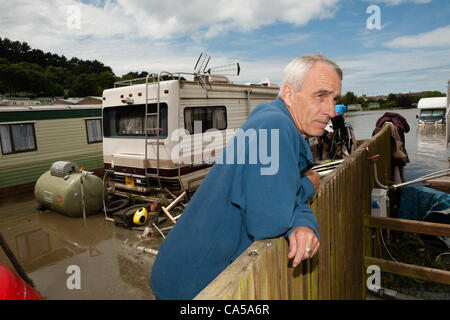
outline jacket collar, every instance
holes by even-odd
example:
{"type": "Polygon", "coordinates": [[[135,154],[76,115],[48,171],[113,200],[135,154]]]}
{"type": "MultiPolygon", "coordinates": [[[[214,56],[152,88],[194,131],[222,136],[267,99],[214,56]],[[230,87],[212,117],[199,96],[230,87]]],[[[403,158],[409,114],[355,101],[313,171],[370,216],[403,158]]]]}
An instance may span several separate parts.
{"type": "MultiPolygon", "coordinates": [[[[298,134],[300,138],[301,143],[305,145],[304,146],[306,151],[306,158],[308,165],[307,171],[308,170],[313,166],[313,160],[311,150],[310,148],[308,136],[304,137],[303,136],[297,128],[297,130],[298,134]]],[[[296,128],[294,121],[291,114],[286,105],[282,99],[278,97],[274,100],[272,102],[273,105],[278,108],[290,118],[296,128]]]]}
{"type": "Polygon", "coordinates": [[[282,99],[278,97],[278,98],[274,99],[272,103],[284,113],[289,116],[292,120],[293,122],[292,116],[286,105],[282,99]]]}

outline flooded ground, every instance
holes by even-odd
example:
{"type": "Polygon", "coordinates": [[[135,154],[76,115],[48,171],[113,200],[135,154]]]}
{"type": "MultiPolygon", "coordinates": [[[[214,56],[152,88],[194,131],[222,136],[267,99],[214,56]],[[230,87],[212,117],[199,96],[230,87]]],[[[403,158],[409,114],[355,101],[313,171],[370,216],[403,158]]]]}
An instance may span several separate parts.
{"type": "MultiPolygon", "coordinates": [[[[86,224],[82,218],[70,218],[48,210],[40,213],[36,210],[37,204],[32,193],[0,202],[0,230],[26,272],[33,281],[37,290],[47,299],[155,299],[148,284],[155,255],[143,253],[132,247],[133,244],[142,243],[141,237],[142,231],[134,231],[114,226],[113,222],[105,220],[103,215],[99,214],[87,217],[86,224]],[[68,289],[67,280],[75,274],[69,267],[78,265],[80,272],[80,280],[81,288],[68,289]]],[[[162,237],[153,237],[150,241],[146,241],[146,247],[158,249],[161,242],[162,237]]],[[[4,253],[0,251],[0,261],[11,268],[4,253]]]]}
{"type": "MultiPolygon", "coordinates": [[[[37,204],[32,193],[0,201],[0,230],[13,251],[29,276],[34,282],[38,291],[47,299],[155,299],[148,284],[155,255],[139,252],[133,245],[141,241],[142,231],[133,231],[114,226],[112,222],[105,220],[102,214],[87,217],[86,224],[82,218],[69,218],[48,210],[40,213],[36,210],[37,204]],[[69,266],[79,266],[80,272],[81,288],[69,290],[66,282],[72,274],[67,273],[69,266]]],[[[409,180],[434,171],[447,168],[449,154],[445,144],[445,128],[428,127],[424,129],[418,126],[415,115],[419,112],[415,109],[395,111],[407,118],[411,129],[406,135],[406,147],[411,162],[406,166],[406,175],[409,180]]],[[[376,120],[383,115],[384,111],[349,112],[346,120],[352,124],[357,139],[367,139],[371,137],[376,120]]],[[[158,249],[163,237],[154,236],[145,243],[146,247],[158,249]]],[[[3,252],[0,252],[0,261],[12,268],[3,252]]]]}
{"type": "MultiPolygon", "coordinates": [[[[446,147],[445,126],[441,125],[419,126],[416,117],[419,113],[419,109],[407,109],[403,110],[389,110],[389,112],[395,112],[400,114],[407,120],[411,130],[405,135],[406,148],[410,161],[405,168],[405,171],[407,180],[411,180],[432,172],[449,168],[449,164],[448,159],[450,155],[449,149],[446,147]]],[[[356,112],[351,112],[346,114],[346,121],[350,123],[353,127],[356,139],[369,139],[372,135],[373,130],[376,122],[386,111],[360,111],[356,112]]]]}

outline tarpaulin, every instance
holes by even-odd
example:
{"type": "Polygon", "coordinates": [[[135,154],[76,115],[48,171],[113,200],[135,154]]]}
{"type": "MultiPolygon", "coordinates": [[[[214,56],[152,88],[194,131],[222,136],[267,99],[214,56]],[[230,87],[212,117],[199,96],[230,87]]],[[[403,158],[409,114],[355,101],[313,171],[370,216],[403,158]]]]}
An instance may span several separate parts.
{"type": "Polygon", "coordinates": [[[406,186],[402,187],[400,204],[398,218],[433,222],[444,223],[450,223],[450,194],[439,191],[432,188],[421,186],[406,186]]]}

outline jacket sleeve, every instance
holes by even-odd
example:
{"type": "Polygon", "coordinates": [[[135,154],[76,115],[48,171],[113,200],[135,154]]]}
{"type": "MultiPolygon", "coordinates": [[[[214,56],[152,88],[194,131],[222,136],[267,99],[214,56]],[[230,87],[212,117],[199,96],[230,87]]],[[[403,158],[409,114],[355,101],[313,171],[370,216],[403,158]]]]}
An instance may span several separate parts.
{"type": "Polygon", "coordinates": [[[317,238],[319,239],[317,219],[306,201],[310,200],[315,194],[315,189],[313,184],[311,180],[305,176],[301,178],[301,184],[300,191],[297,196],[295,209],[294,210],[293,224],[292,225],[287,232],[285,236],[287,240],[290,234],[296,227],[303,226],[307,226],[315,232],[317,238]]]}
{"type": "Polygon", "coordinates": [[[314,187],[310,179],[300,175],[300,168],[304,167],[307,163],[301,163],[304,159],[298,156],[299,151],[295,146],[294,139],[299,139],[288,130],[279,130],[279,141],[278,171],[270,176],[261,174],[262,164],[247,164],[242,167],[240,178],[236,179],[233,187],[235,199],[239,199],[243,221],[246,225],[249,237],[253,240],[277,237],[289,233],[298,226],[305,225],[317,232],[317,222],[307,202],[315,193],[314,187]]]}

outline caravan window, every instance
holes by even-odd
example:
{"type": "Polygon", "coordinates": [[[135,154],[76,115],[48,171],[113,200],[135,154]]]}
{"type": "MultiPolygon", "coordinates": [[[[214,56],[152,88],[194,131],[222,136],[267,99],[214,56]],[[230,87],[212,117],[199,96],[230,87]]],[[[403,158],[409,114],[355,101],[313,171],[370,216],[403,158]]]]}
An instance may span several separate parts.
{"type": "Polygon", "coordinates": [[[85,121],[86,127],[86,131],[87,135],[88,143],[102,142],[101,120],[102,119],[89,119],[85,121]]]}
{"type": "Polygon", "coordinates": [[[203,133],[209,129],[223,130],[227,128],[227,117],[226,110],[225,106],[210,106],[206,107],[186,107],[184,110],[184,116],[185,128],[190,134],[194,134],[194,121],[201,121],[202,133],[203,133]]]}
{"type": "Polygon", "coordinates": [[[0,125],[0,134],[2,153],[3,155],[22,152],[33,151],[37,150],[34,123],[26,123],[22,124],[12,124],[0,125]]]}
{"type": "MultiPolygon", "coordinates": [[[[144,129],[145,115],[145,105],[135,105],[131,106],[125,106],[104,108],[103,113],[104,136],[116,138],[121,137],[144,137],[145,135],[144,129]]],[[[160,103],[160,125],[157,126],[157,114],[153,114],[157,112],[157,104],[148,104],[147,117],[147,128],[163,128],[159,135],[160,138],[166,138],[168,130],[167,124],[168,122],[167,103],[160,103]]],[[[156,138],[157,134],[157,130],[147,130],[147,137],[152,138],[156,138]]]]}

